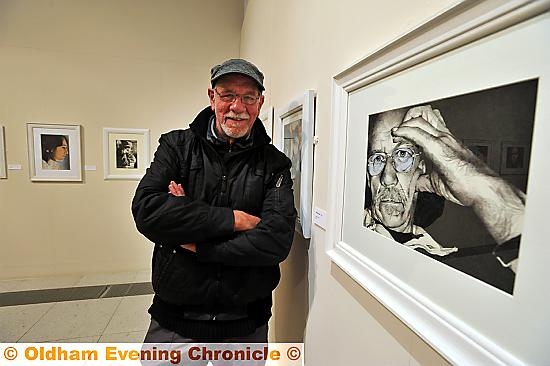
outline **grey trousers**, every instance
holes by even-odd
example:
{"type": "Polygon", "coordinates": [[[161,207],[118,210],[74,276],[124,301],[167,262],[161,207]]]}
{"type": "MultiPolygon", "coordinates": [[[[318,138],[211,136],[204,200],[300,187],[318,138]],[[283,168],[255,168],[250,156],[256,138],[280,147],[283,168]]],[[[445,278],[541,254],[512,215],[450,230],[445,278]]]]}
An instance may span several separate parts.
{"type": "MultiPolygon", "coordinates": [[[[175,332],[162,327],[159,323],[152,319],[143,344],[142,351],[158,349],[166,349],[167,344],[171,344],[170,351],[174,355],[179,355],[183,357],[181,362],[170,362],[166,360],[142,360],[141,364],[149,366],[177,364],[202,366],[208,364],[209,360],[200,360],[194,361],[187,358],[191,347],[190,343],[204,344],[205,343],[193,339],[184,337],[175,332]]],[[[267,345],[268,328],[267,324],[256,329],[254,333],[245,336],[230,338],[222,340],[217,343],[248,343],[251,350],[260,350],[267,345]]],[[[265,365],[265,361],[245,360],[211,360],[213,366],[261,366],[265,365]]],[[[243,349],[247,345],[234,346],[229,345],[226,347],[224,346],[220,349],[243,349]]],[[[199,351],[192,354],[197,355],[199,351]]]]}

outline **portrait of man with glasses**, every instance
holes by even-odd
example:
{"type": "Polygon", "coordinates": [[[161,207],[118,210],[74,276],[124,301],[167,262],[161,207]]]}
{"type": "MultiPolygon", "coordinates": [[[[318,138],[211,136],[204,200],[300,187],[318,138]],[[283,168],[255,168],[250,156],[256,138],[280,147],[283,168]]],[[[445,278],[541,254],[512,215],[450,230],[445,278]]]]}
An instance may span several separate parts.
{"type": "Polygon", "coordinates": [[[518,259],[525,207],[527,174],[523,176],[510,176],[498,172],[498,164],[490,166],[490,161],[498,161],[499,156],[483,161],[463,143],[463,139],[476,137],[494,141],[496,145],[510,134],[525,135],[526,140],[531,137],[536,98],[537,80],[523,82],[435,101],[422,105],[400,108],[369,115],[365,167],[366,177],[363,226],[399,243],[484,281],[512,294],[518,259]],[[453,113],[447,122],[441,112],[440,106],[453,113]],[[474,103],[478,109],[470,108],[474,103]]]}

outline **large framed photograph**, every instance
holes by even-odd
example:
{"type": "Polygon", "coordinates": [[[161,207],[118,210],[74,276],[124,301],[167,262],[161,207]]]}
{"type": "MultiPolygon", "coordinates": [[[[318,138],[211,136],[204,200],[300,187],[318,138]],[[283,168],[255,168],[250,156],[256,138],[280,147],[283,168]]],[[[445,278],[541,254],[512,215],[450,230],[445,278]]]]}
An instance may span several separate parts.
{"type": "Polygon", "coordinates": [[[315,92],[312,90],[307,90],[304,95],[294,100],[279,111],[277,121],[277,135],[278,139],[275,145],[289,157],[292,162],[291,175],[293,182],[293,186],[295,203],[298,214],[296,228],[306,239],[311,238],[312,209],[313,171],[313,159],[314,145],[313,141],[314,133],[315,105],[315,92]]]}
{"type": "Polygon", "coordinates": [[[82,181],[80,126],[76,125],[28,123],[27,128],[30,175],[31,181],[82,181]]]}
{"type": "Polygon", "coordinates": [[[6,163],[6,157],[5,142],[4,127],[0,125],[0,179],[4,179],[7,178],[6,163]]]}
{"type": "Polygon", "coordinates": [[[137,180],[141,179],[150,163],[149,151],[150,152],[149,129],[135,129],[103,128],[103,135],[104,174],[105,180],[137,180]]]}
{"type": "Polygon", "coordinates": [[[330,258],[452,364],[507,365],[544,364],[547,360],[547,339],[550,335],[550,297],[546,291],[550,270],[544,261],[550,254],[546,239],[550,234],[545,218],[550,198],[546,158],[550,153],[550,108],[546,96],[550,91],[550,52],[532,40],[550,39],[550,1],[479,2],[461,1],[443,13],[335,76],[333,89],[332,154],[329,190],[334,198],[329,209],[328,252],[330,258]]]}
{"type": "Polygon", "coordinates": [[[273,106],[264,106],[261,111],[259,118],[262,121],[267,134],[272,140],[272,144],[273,142],[273,134],[274,114],[274,110],[273,106]]]}

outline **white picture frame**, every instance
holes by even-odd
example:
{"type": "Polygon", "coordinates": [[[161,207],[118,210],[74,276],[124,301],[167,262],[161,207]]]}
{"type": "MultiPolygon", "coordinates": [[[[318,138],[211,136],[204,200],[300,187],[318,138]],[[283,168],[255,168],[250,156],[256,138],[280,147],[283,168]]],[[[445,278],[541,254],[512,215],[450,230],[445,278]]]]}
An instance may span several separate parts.
{"type": "Polygon", "coordinates": [[[7,177],[6,156],[5,139],[4,128],[5,127],[0,125],[0,179],[6,179],[7,177]]]}
{"type": "Polygon", "coordinates": [[[272,106],[263,106],[261,112],[259,116],[259,118],[262,122],[264,126],[265,130],[267,134],[271,139],[273,144],[273,135],[274,113],[274,107],[272,106]]]}
{"type": "Polygon", "coordinates": [[[103,128],[103,141],[104,175],[104,180],[140,180],[143,176],[147,168],[150,164],[150,133],[148,129],[107,128],[103,128]]]}
{"type": "Polygon", "coordinates": [[[291,160],[293,164],[291,174],[293,177],[294,185],[295,203],[298,214],[296,229],[307,239],[311,238],[312,212],[314,150],[315,103],[315,98],[316,94],[314,90],[306,90],[303,95],[295,99],[277,112],[276,127],[277,131],[276,135],[277,139],[275,146],[286,154],[291,160]]]}
{"type": "Polygon", "coordinates": [[[30,176],[31,181],[73,181],[77,182],[82,181],[81,146],[81,125],[59,124],[35,123],[27,123],[27,133],[29,160],[30,176]]]}
{"type": "Polygon", "coordinates": [[[544,261],[550,254],[546,239],[550,234],[550,229],[544,219],[550,196],[545,184],[550,177],[545,158],[550,154],[549,133],[550,106],[544,102],[550,90],[550,51],[539,52],[541,42],[550,38],[550,1],[460,1],[450,8],[336,75],[333,81],[332,149],[329,171],[329,191],[333,197],[328,212],[327,253],[334,262],[453,365],[507,365],[544,364],[548,361],[547,340],[550,335],[550,297],[546,289],[550,271],[544,261]],[[358,171],[365,171],[368,118],[370,114],[533,78],[539,79],[523,231],[519,265],[512,296],[406,247],[392,244],[390,240],[362,226],[363,206],[356,197],[364,195],[366,177],[357,175],[358,171]],[[525,54],[533,56],[526,62],[522,61],[525,54]]]}

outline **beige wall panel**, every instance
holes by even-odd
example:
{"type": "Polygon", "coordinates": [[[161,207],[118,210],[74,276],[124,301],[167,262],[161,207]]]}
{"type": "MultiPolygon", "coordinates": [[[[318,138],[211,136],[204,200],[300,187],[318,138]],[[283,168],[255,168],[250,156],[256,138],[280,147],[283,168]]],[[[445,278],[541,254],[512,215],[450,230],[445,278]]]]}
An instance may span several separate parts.
{"type": "Polygon", "coordinates": [[[141,0],[0,0],[0,124],[5,126],[7,157],[8,164],[22,164],[22,170],[9,170],[7,180],[0,180],[0,279],[36,276],[140,270],[149,268],[151,244],[136,231],[130,211],[130,203],[138,181],[104,181],[103,176],[102,127],[151,129],[151,152],[155,151],[160,134],[172,129],[185,127],[199,110],[208,105],[207,92],[210,67],[226,58],[238,56],[243,9],[242,1],[163,0],[159,1],[141,0]],[[81,124],[83,165],[95,166],[98,170],[83,172],[83,183],[46,182],[30,183],[28,169],[26,122],[37,122],[81,124]]]}

